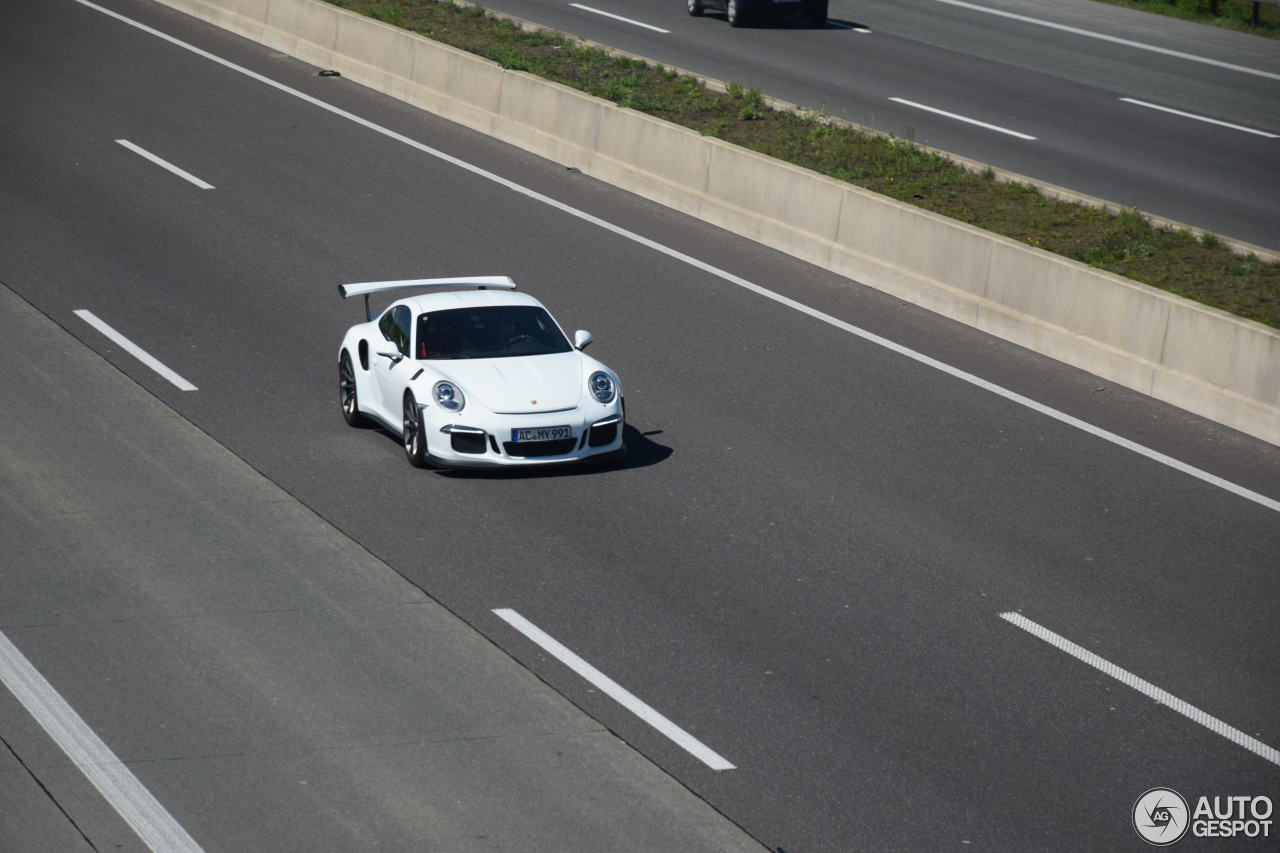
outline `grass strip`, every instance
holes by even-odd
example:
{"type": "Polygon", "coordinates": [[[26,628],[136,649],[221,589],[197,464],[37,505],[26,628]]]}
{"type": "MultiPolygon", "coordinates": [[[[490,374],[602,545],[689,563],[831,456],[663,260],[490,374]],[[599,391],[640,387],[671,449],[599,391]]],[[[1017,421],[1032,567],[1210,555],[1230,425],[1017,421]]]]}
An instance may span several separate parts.
{"type": "Polygon", "coordinates": [[[1183,0],[1099,0],[1110,4],[1206,24],[1274,39],[1280,39],[1280,6],[1262,2],[1258,7],[1258,25],[1253,25],[1254,3],[1249,0],[1183,0]]]}
{"type": "Polygon", "coordinates": [[[819,111],[788,112],[769,108],[761,91],[730,83],[724,93],[711,91],[694,78],[643,61],[614,55],[552,32],[523,30],[476,7],[431,0],[326,0],[331,3],[492,60],[506,68],[527,72],[727,141],[872,191],[1280,329],[1280,264],[1236,254],[1216,236],[1153,226],[1137,210],[1114,214],[1092,206],[1046,198],[1031,185],[996,181],[990,171],[978,174],[906,140],[864,132],[832,123],[819,111]]]}

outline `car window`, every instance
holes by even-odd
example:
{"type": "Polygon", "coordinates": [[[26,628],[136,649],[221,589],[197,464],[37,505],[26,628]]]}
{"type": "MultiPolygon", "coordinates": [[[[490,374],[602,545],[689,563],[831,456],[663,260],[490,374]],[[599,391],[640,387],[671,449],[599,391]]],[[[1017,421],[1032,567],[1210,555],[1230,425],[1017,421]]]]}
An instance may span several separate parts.
{"type": "Polygon", "coordinates": [[[572,350],[572,346],[546,311],[540,306],[492,306],[443,310],[419,315],[417,323],[417,359],[459,359],[525,356],[567,352],[572,350]]]}
{"type": "Polygon", "coordinates": [[[385,313],[379,322],[379,328],[385,338],[396,346],[403,355],[408,355],[410,346],[411,312],[407,306],[400,305],[393,308],[385,313]]]}

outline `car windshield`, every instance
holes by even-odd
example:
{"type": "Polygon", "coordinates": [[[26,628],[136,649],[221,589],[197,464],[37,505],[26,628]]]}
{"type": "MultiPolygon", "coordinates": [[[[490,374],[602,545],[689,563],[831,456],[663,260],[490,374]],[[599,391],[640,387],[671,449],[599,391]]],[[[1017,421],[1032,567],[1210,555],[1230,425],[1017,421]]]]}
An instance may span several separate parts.
{"type": "Polygon", "coordinates": [[[569,352],[572,346],[545,310],[537,306],[519,305],[450,309],[421,314],[418,318],[415,355],[419,359],[462,359],[525,356],[569,352]]]}

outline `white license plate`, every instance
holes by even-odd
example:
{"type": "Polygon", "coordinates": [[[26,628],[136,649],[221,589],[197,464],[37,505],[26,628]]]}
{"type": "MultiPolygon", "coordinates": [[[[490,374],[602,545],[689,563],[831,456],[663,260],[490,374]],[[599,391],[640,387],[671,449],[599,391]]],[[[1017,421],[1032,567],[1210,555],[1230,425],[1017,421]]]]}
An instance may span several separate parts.
{"type": "Polygon", "coordinates": [[[520,429],[512,429],[512,442],[536,442],[568,439],[572,437],[571,426],[560,426],[520,429]]]}

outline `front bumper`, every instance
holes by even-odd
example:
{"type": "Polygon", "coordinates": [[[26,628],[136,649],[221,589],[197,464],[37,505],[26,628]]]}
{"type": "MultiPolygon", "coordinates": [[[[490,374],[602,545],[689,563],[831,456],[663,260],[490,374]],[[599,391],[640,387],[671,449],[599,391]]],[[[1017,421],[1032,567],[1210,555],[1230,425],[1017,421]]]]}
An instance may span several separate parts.
{"type": "Polygon", "coordinates": [[[620,397],[609,405],[589,404],[571,410],[517,415],[493,413],[472,405],[458,413],[450,413],[437,406],[422,406],[428,455],[432,463],[446,468],[479,468],[532,467],[576,462],[616,452],[623,448],[624,409],[620,397]],[[570,438],[553,441],[516,443],[511,441],[513,430],[566,425],[570,427],[570,438]]]}

